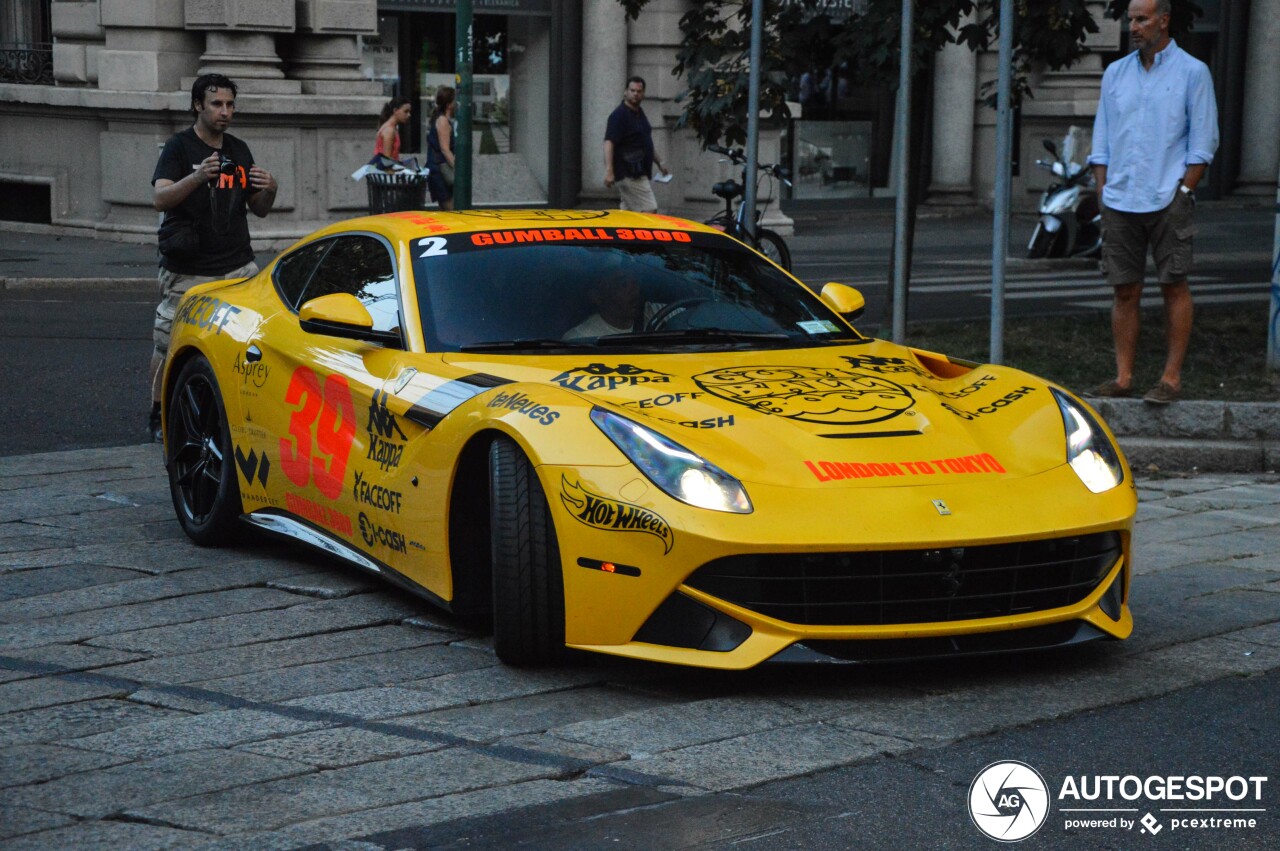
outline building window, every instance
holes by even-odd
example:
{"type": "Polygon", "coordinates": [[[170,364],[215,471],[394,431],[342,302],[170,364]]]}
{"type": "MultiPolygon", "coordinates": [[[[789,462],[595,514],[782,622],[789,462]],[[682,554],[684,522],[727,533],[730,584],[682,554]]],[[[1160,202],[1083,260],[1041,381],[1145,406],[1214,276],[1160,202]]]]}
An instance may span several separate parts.
{"type": "Polygon", "coordinates": [[[53,79],[51,20],[51,0],[9,0],[0,6],[0,82],[52,85],[53,79]]]}

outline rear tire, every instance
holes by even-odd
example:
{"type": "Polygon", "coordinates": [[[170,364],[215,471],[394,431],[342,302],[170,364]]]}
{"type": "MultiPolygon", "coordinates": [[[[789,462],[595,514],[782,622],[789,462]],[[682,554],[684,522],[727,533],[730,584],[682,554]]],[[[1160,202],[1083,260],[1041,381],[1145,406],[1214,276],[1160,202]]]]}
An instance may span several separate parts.
{"type": "Polygon", "coordinates": [[[505,664],[518,667],[551,663],[563,658],[565,626],[563,580],[559,548],[546,497],[531,462],[511,439],[499,437],[490,447],[490,498],[493,588],[493,632],[496,655],[505,664]]]}
{"type": "Polygon", "coordinates": [[[243,511],[224,404],[213,369],[204,357],[193,357],[183,366],[171,389],[166,414],[166,460],[172,500],[179,523],[188,537],[201,546],[216,546],[238,541],[242,527],[238,521],[243,511]]]}
{"type": "Polygon", "coordinates": [[[789,271],[791,267],[791,258],[789,250],[783,238],[777,233],[767,229],[758,229],[759,251],[776,264],[789,271]]]}

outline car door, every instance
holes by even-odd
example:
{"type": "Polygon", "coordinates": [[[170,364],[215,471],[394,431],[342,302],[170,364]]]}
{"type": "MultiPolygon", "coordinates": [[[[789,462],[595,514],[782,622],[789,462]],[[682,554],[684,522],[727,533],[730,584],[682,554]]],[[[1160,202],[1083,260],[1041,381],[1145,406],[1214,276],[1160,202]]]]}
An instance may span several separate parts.
{"type": "Polygon", "coordinates": [[[349,339],[301,330],[296,311],[310,299],[335,293],[353,294],[369,309],[376,331],[399,331],[401,320],[397,275],[391,245],[372,234],[343,234],[312,244],[314,255],[297,260],[299,266],[312,265],[295,277],[290,269],[276,285],[290,309],[265,323],[258,344],[263,355],[282,370],[282,396],[264,416],[268,456],[279,464],[280,502],[286,510],[387,561],[406,553],[405,538],[394,521],[401,510],[400,500],[391,498],[382,479],[396,474],[406,436],[397,419],[386,410],[381,386],[401,367],[403,352],[392,344],[349,339]]]}

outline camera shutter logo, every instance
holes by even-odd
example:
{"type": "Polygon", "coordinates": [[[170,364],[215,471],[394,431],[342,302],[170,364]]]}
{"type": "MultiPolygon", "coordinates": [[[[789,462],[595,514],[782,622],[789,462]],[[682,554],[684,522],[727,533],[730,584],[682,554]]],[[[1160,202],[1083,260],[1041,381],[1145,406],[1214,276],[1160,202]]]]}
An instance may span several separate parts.
{"type": "Polygon", "coordinates": [[[1015,761],[1001,761],[990,764],[976,776],[969,789],[968,806],[971,818],[977,828],[990,838],[1004,842],[1017,842],[1034,834],[1046,821],[1049,810],[1049,792],[1043,777],[1031,766],[1015,761]]]}

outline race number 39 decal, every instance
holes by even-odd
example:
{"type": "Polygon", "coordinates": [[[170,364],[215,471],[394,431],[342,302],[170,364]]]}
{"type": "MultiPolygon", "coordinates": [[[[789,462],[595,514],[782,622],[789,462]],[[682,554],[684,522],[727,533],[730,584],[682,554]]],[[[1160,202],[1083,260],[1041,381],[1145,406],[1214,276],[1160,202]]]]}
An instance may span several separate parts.
{"type": "Polygon", "coordinates": [[[280,439],[281,468],[295,485],[304,488],[313,477],[317,488],[326,498],[335,499],[341,492],[356,427],[356,416],[350,388],[344,375],[330,374],[324,379],[323,394],[317,374],[307,366],[301,366],[293,374],[285,396],[285,404],[298,407],[290,417],[289,436],[280,439]]]}

